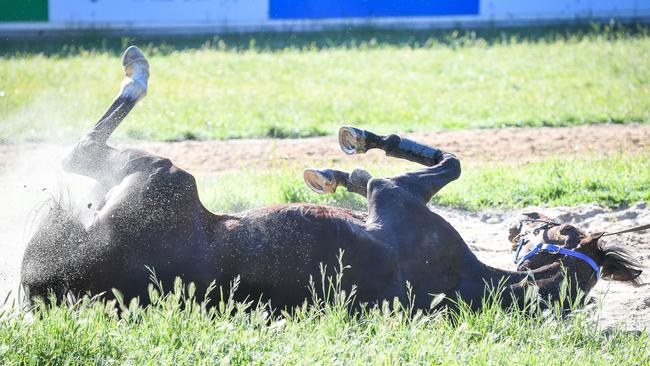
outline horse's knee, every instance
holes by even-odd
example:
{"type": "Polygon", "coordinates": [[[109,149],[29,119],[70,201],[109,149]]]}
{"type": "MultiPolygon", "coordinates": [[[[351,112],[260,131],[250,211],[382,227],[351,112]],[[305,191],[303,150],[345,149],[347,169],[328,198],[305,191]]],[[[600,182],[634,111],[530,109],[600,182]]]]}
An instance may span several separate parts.
{"type": "Polygon", "coordinates": [[[151,156],[152,161],[145,163],[149,166],[146,169],[150,170],[150,174],[151,176],[164,181],[177,183],[183,185],[192,184],[196,183],[194,177],[186,171],[175,166],[170,159],[161,157],[151,156]]]}
{"type": "Polygon", "coordinates": [[[389,204],[400,197],[401,197],[400,193],[404,188],[402,185],[390,178],[371,178],[367,184],[367,196],[369,200],[369,205],[380,205],[389,204]]]}
{"type": "Polygon", "coordinates": [[[184,196],[187,194],[194,194],[198,191],[195,177],[188,172],[175,166],[169,159],[163,158],[156,158],[150,165],[151,170],[149,175],[150,179],[149,184],[153,185],[159,190],[173,196],[184,196]]]}
{"type": "Polygon", "coordinates": [[[184,190],[182,191],[193,191],[197,190],[197,186],[195,177],[190,173],[182,169],[178,168],[173,164],[168,170],[169,178],[173,183],[184,190]]]}
{"type": "Polygon", "coordinates": [[[369,192],[373,192],[386,187],[386,186],[391,184],[389,180],[384,178],[370,178],[367,183],[367,187],[369,192]]]}
{"type": "Polygon", "coordinates": [[[454,180],[459,178],[461,174],[461,164],[459,159],[455,155],[451,154],[446,154],[446,155],[443,161],[443,164],[448,175],[449,173],[450,180],[454,180]]]}

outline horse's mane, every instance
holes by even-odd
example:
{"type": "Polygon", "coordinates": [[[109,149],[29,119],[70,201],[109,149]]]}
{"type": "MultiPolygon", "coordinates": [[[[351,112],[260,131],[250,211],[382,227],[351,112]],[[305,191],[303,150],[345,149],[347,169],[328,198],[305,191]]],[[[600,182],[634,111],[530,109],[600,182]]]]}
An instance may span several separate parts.
{"type": "MultiPolygon", "coordinates": [[[[624,247],[619,243],[614,241],[599,241],[598,248],[601,253],[603,261],[603,271],[602,276],[606,278],[612,276],[612,274],[607,268],[616,268],[617,270],[628,274],[641,272],[644,267],[642,265],[639,261],[635,259],[632,253],[628,248],[624,247]]],[[[636,285],[640,284],[639,276],[634,276],[636,277],[628,282],[636,285]]]]}

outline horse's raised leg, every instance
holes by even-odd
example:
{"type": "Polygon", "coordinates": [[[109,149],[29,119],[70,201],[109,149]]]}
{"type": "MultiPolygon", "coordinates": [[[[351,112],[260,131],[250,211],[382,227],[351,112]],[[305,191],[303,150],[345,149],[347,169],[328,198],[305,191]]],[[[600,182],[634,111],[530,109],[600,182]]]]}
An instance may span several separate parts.
{"type": "Polygon", "coordinates": [[[339,132],[339,142],[343,151],[348,154],[354,154],[365,153],[368,149],[376,148],[384,150],[387,156],[405,159],[428,166],[428,168],[406,173],[387,179],[392,183],[405,189],[427,202],[443,187],[460,176],[461,169],[459,160],[452,154],[396,135],[382,136],[355,127],[343,126],[339,132]]]}
{"type": "MultiPolygon", "coordinates": [[[[106,141],[138,101],[146,95],[149,72],[149,65],[142,52],[137,47],[129,47],[124,53],[122,60],[126,75],[121,85],[120,93],[105,113],[88,133],[83,136],[63,162],[63,166],[66,171],[87,176],[96,180],[105,193],[88,228],[105,220],[111,220],[119,215],[130,215],[142,221],[142,217],[147,216],[159,223],[162,219],[155,217],[155,209],[177,205],[189,209],[195,205],[198,201],[195,179],[192,175],[178,168],[168,159],[135,149],[116,149],[107,145],[106,141]]],[[[167,220],[171,216],[166,214],[167,220]]]]}
{"type": "Polygon", "coordinates": [[[362,169],[356,169],[349,173],[337,170],[329,169],[306,169],[303,174],[304,181],[314,192],[322,194],[334,193],[339,186],[345,187],[350,192],[359,194],[367,198],[367,186],[368,182],[372,177],[368,172],[362,169]]]}
{"type": "Polygon", "coordinates": [[[339,133],[339,139],[342,150],[349,154],[363,153],[372,148],[384,150],[388,156],[406,159],[423,164],[427,168],[387,178],[372,178],[368,183],[368,214],[366,222],[366,230],[373,236],[392,248],[399,259],[404,281],[408,281],[413,288],[414,304],[415,308],[423,308],[431,305],[431,294],[448,291],[449,284],[457,281],[457,274],[450,270],[451,264],[458,258],[464,258],[467,248],[457,231],[441,217],[430,210],[427,204],[433,195],[460,175],[460,165],[458,159],[453,155],[396,135],[382,136],[363,130],[351,127],[342,127],[339,133]]]}
{"type": "Polygon", "coordinates": [[[146,95],[148,85],[149,65],[143,54],[137,47],[131,46],[125,52],[122,57],[122,62],[126,76],[122,82],[119,94],[108,109],[89,132],[78,141],[73,150],[64,160],[63,166],[66,171],[87,176],[107,185],[111,186],[121,179],[116,173],[124,164],[124,156],[120,156],[121,152],[107,145],[106,141],[113,132],[140,99],[146,95]]]}

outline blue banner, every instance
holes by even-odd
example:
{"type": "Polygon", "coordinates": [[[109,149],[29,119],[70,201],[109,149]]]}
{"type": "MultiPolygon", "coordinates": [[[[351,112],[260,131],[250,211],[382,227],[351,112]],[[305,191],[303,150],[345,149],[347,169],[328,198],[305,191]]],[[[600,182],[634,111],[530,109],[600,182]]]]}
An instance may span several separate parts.
{"type": "Polygon", "coordinates": [[[269,0],[269,19],[308,19],[364,17],[389,17],[412,16],[440,16],[463,15],[479,15],[479,0],[269,0]]]}

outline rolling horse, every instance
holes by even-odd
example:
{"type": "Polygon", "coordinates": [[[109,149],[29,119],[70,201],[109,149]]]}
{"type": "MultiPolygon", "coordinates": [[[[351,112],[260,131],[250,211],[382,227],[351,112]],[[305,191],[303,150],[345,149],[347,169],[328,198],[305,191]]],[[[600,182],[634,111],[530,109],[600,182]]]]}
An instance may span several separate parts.
{"type": "Polygon", "coordinates": [[[316,192],[327,194],[341,188],[367,197],[368,212],[361,212],[311,204],[289,204],[249,210],[239,214],[214,214],[204,207],[199,198],[195,178],[165,158],[134,149],[115,149],[107,144],[108,138],[147,91],[150,66],[143,53],[137,47],[129,47],[121,58],[126,74],[117,97],[97,123],[79,140],[63,162],[64,171],[92,178],[99,188],[101,200],[95,205],[93,219],[83,223],[71,208],[55,204],[39,223],[25,250],[21,271],[21,283],[29,299],[53,293],[57,296],[110,293],[117,288],[127,300],[138,297],[143,305],[148,302],[149,268],[154,268],[159,281],[169,283],[178,277],[196,285],[198,295],[205,292],[212,282],[224,287],[239,275],[238,299],[261,299],[278,308],[299,305],[310,299],[309,278],[320,279],[322,268],[336,269],[340,253],[347,268],[341,284],[344,290],[356,286],[356,304],[374,304],[386,300],[410,301],[415,308],[428,309],[435,294],[444,294],[449,301],[462,300],[479,309],[490,286],[501,285],[503,307],[523,303],[527,289],[534,285],[545,298],[558,299],[562,280],[573,278],[571,290],[588,292],[600,278],[632,282],[641,272],[638,264],[624,248],[599,242],[600,234],[587,235],[570,225],[555,223],[538,214],[530,214],[511,230],[510,236],[526,254],[515,272],[497,269],[480,262],[453,226],[426,205],[437,192],[461,174],[460,161],[453,154],[394,135],[381,136],[359,128],[344,126],[339,131],[340,146],[346,154],[362,154],[371,149],[381,149],[391,158],[410,160],[422,164],[422,169],[387,178],[376,178],[360,168],[349,173],[331,169],[307,169],[304,173],[305,182],[316,192]]]}

